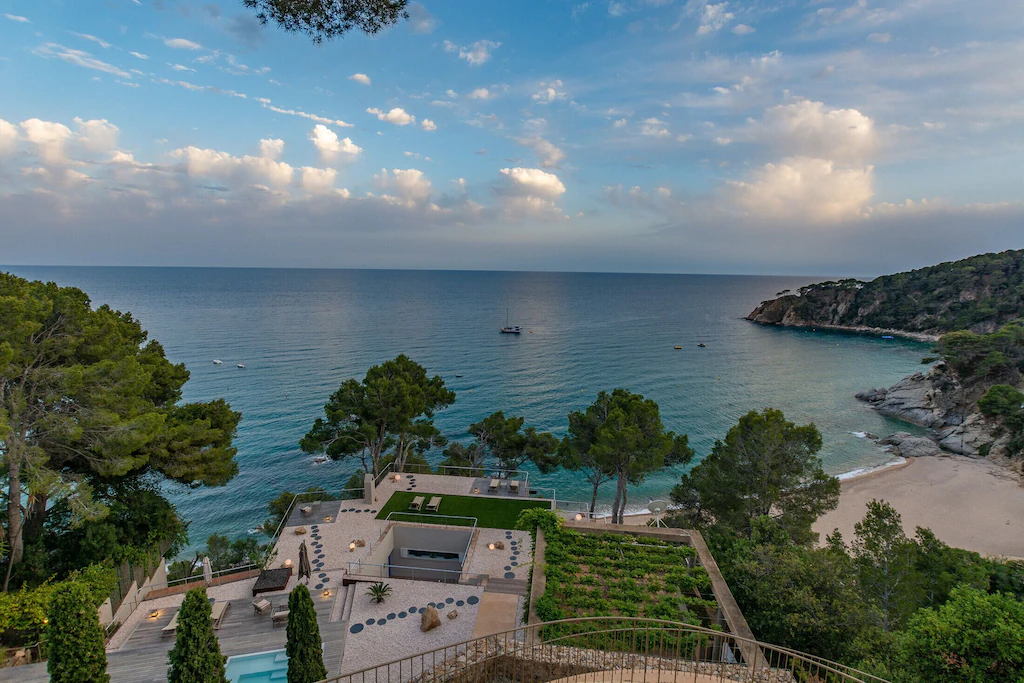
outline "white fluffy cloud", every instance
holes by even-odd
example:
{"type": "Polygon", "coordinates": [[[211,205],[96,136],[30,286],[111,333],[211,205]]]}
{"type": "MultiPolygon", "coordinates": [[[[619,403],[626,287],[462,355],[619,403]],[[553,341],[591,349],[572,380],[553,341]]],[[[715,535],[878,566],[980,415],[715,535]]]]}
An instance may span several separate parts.
{"type": "Polygon", "coordinates": [[[788,104],[775,106],[766,110],[762,122],[754,127],[755,137],[776,147],[785,155],[808,156],[832,160],[851,161],[862,160],[873,151],[877,143],[873,121],[856,109],[826,109],[824,103],[807,100],[798,100],[788,104]]]}
{"type": "Polygon", "coordinates": [[[736,16],[732,13],[727,11],[728,6],[728,2],[723,2],[716,4],[706,3],[699,9],[699,16],[700,24],[696,32],[699,35],[705,35],[720,30],[736,16]]]}
{"type": "Polygon", "coordinates": [[[486,100],[492,98],[492,94],[487,88],[481,87],[473,90],[466,96],[470,99],[475,99],[486,100]]]}
{"type": "Polygon", "coordinates": [[[279,139],[261,139],[259,143],[260,152],[263,157],[276,160],[280,157],[283,152],[285,144],[283,140],[279,139]]]}
{"type": "Polygon", "coordinates": [[[340,139],[336,133],[323,124],[317,124],[310,132],[308,136],[324,159],[333,159],[340,155],[351,159],[357,156],[362,152],[362,148],[357,145],[348,137],[340,139]]]}
{"type": "Polygon", "coordinates": [[[430,119],[423,119],[420,124],[421,128],[425,131],[435,131],[437,128],[436,124],[430,119]]]}
{"type": "Polygon", "coordinates": [[[831,160],[805,157],[789,157],[777,163],[769,163],[753,173],[749,181],[733,181],[728,184],[727,192],[732,202],[749,216],[761,219],[787,220],[797,222],[833,223],[863,215],[873,194],[873,167],[839,169],[831,160]]]}
{"type": "Polygon", "coordinates": [[[537,157],[540,164],[543,168],[549,168],[558,167],[565,157],[565,152],[549,141],[539,136],[525,137],[516,139],[518,143],[531,149],[537,157]]]}
{"type": "Polygon", "coordinates": [[[752,33],[756,31],[756,29],[748,25],[744,24],[738,24],[731,29],[732,33],[739,35],[746,35],[752,33]]]}
{"type": "Polygon", "coordinates": [[[330,192],[334,190],[334,186],[338,173],[334,168],[327,168],[302,167],[301,172],[301,184],[303,189],[312,194],[320,194],[330,192]]]}
{"type": "Polygon", "coordinates": [[[397,107],[385,112],[378,108],[367,108],[366,112],[377,116],[378,120],[388,122],[399,126],[403,126],[415,123],[415,116],[408,113],[402,108],[397,107]]]}
{"type": "Polygon", "coordinates": [[[566,192],[565,186],[557,176],[541,169],[516,167],[500,169],[500,173],[507,179],[506,192],[511,195],[530,196],[538,197],[549,200],[557,199],[566,192]]]}
{"type": "Polygon", "coordinates": [[[29,19],[23,16],[6,13],[4,16],[9,20],[20,23],[31,23],[29,19]]]}
{"type": "Polygon", "coordinates": [[[16,147],[19,137],[18,128],[6,120],[0,119],[0,154],[8,152],[12,150],[16,147]]]}
{"type": "Polygon", "coordinates": [[[73,120],[78,125],[78,139],[85,149],[95,152],[106,152],[116,148],[119,131],[118,127],[103,119],[87,121],[77,117],[73,120]]]}
{"type": "Polygon", "coordinates": [[[658,137],[669,137],[671,134],[665,126],[663,121],[655,117],[651,117],[642,121],[640,132],[643,136],[658,137]]]}
{"type": "Polygon", "coordinates": [[[393,169],[390,174],[386,169],[382,169],[380,174],[375,179],[384,192],[381,196],[388,201],[410,207],[418,206],[428,203],[432,189],[432,182],[419,169],[393,169]]]}
{"type": "Polygon", "coordinates": [[[559,79],[549,82],[540,82],[540,90],[532,95],[532,99],[539,103],[550,103],[559,100],[565,99],[566,95],[564,91],[560,90],[564,83],[559,79]]]}
{"type": "Polygon", "coordinates": [[[55,122],[43,121],[37,118],[32,118],[20,123],[26,139],[36,147],[41,158],[49,164],[61,164],[66,163],[65,148],[72,135],[72,130],[63,124],[55,122]]]}
{"type": "Polygon", "coordinates": [[[487,62],[491,57],[491,51],[499,48],[502,43],[488,40],[482,40],[476,41],[469,46],[459,46],[447,40],[443,44],[444,50],[448,52],[458,53],[459,58],[466,60],[472,66],[480,66],[487,62]]]}
{"type": "Polygon", "coordinates": [[[353,81],[367,86],[371,85],[371,80],[369,76],[365,74],[361,73],[356,73],[348,77],[348,79],[353,81]]]}
{"type": "Polygon", "coordinates": [[[180,49],[193,50],[193,51],[202,49],[201,45],[193,41],[182,38],[175,38],[171,39],[166,39],[163,41],[166,46],[171,48],[180,49]]]}
{"type": "Polygon", "coordinates": [[[72,49],[56,43],[48,42],[34,49],[33,53],[42,57],[55,58],[77,66],[109,74],[126,79],[130,79],[131,75],[123,69],[94,57],[90,53],[80,50],[72,49]]]}
{"type": "Polygon", "coordinates": [[[187,175],[229,183],[242,183],[251,185],[268,187],[275,190],[283,190],[291,183],[294,173],[293,167],[286,163],[267,156],[247,156],[237,157],[226,152],[189,146],[172,151],[170,157],[183,161],[187,175]]]}

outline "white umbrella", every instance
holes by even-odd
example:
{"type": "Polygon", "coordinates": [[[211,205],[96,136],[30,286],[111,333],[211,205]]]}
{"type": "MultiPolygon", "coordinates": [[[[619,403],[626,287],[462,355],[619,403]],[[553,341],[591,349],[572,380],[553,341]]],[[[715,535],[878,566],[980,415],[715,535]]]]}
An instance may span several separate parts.
{"type": "Polygon", "coordinates": [[[211,584],[213,579],[213,575],[211,562],[209,557],[207,555],[203,560],[203,573],[204,579],[207,585],[211,584]]]}

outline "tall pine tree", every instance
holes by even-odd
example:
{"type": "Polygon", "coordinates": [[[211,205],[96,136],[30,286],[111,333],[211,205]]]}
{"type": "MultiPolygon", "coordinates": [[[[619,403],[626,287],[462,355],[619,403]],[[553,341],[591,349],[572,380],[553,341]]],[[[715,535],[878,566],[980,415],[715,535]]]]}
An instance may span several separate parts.
{"type": "Polygon", "coordinates": [[[190,590],[186,595],[179,612],[175,644],[169,653],[168,683],[227,683],[225,672],[226,659],[221,653],[218,641],[214,633],[211,615],[211,606],[207,598],[205,588],[201,587],[190,590]]]}
{"type": "Polygon", "coordinates": [[[50,602],[48,615],[49,621],[47,632],[49,655],[47,666],[51,683],[108,683],[110,678],[106,671],[107,665],[104,637],[92,595],[84,584],[72,581],[62,584],[54,590],[50,602]]]}
{"type": "Polygon", "coordinates": [[[287,683],[313,683],[327,678],[327,671],[323,661],[322,643],[314,603],[307,587],[299,584],[290,592],[286,651],[288,658],[287,683]]]}

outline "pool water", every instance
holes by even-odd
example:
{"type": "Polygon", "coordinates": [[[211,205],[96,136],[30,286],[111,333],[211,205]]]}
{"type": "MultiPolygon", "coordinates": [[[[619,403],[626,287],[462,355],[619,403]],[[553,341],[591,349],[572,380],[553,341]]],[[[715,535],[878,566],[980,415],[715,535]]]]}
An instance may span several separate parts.
{"type": "Polygon", "coordinates": [[[226,677],[230,683],[265,683],[273,681],[285,682],[287,678],[288,659],[284,649],[272,651],[228,657],[226,668],[226,677]]]}

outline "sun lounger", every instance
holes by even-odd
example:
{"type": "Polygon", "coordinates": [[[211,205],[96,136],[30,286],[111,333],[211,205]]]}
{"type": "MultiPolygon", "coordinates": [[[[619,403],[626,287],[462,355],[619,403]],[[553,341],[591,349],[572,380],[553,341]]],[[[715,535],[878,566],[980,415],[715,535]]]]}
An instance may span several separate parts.
{"type": "Polygon", "coordinates": [[[495,478],[491,478],[488,490],[490,491],[497,492],[499,485],[499,480],[495,478]]]}
{"type": "Polygon", "coordinates": [[[273,612],[272,617],[272,626],[276,626],[277,624],[282,623],[287,624],[289,613],[289,609],[284,609],[273,612]]]}
{"type": "Polygon", "coordinates": [[[313,508],[309,505],[305,505],[305,506],[300,507],[300,512],[303,516],[307,516],[312,513],[313,508]]]}
{"type": "Polygon", "coordinates": [[[416,496],[410,504],[409,509],[411,510],[420,511],[424,502],[425,498],[424,496],[416,496]]]}
{"type": "Polygon", "coordinates": [[[218,601],[213,603],[211,613],[211,618],[215,629],[220,627],[222,621],[230,605],[230,602],[224,601],[218,601]]]}
{"type": "Polygon", "coordinates": [[[515,493],[519,493],[519,480],[511,480],[509,483],[509,491],[515,493]]]}
{"type": "Polygon", "coordinates": [[[174,635],[178,624],[178,618],[180,610],[174,614],[171,620],[166,626],[161,629],[161,636],[164,637],[174,635]]]}
{"type": "Polygon", "coordinates": [[[270,609],[272,605],[271,602],[264,598],[255,600],[251,603],[254,609],[254,616],[258,615],[261,616],[266,614],[270,609]]]}
{"type": "Polygon", "coordinates": [[[437,512],[441,503],[442,498],[437,496],[433,496],[430,500],[426,507],[427,511],[433,512],[437,512]]]}

